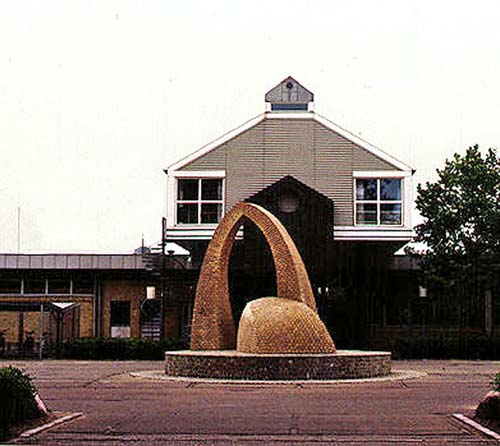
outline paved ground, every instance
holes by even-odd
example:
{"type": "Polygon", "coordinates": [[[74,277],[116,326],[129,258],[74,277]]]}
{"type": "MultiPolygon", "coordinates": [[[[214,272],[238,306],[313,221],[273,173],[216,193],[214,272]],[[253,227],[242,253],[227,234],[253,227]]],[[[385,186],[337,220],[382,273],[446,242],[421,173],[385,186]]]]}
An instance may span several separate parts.
{"type": "MultiPolygon", "coordinates": [[[[292,444],[377,446],[382,445],[482,445],[497,444],[465,428],[449,415],[458,412],[469,414],[487,390],[492,374],[500,369],[500,362],[430,361],[395,361],[392,369],[424,371],[428,375],[415,379],[369,383],[351,383],[312,385],[279,384],[275,385],[219,384],[154,381],[130,377],[127,372],[145,370],[161,370],[162,362],[107,362],[63,361],[23,362],[15,361],[15,365],[25,368],[33,377],[40,394],[53,411],[83,411],[86,416],[21,442],[25,444],[54,445],[90,445],[97,444],[154,445],[158,444],[185,445],[275,445],[292,444]]],[[[0,366],[8,365],[7,361],[0,361],[0,366]]]]}

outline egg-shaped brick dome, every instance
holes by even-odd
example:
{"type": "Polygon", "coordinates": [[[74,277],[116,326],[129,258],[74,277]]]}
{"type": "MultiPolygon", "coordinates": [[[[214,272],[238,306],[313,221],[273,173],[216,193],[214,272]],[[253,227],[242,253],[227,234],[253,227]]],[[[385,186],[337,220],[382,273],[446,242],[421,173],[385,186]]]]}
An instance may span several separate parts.
{"type": "Polygon", "coordinates": [[[327,330],[317,313],[304,303],[284,298],[266,297],[253,300],[247,304],[240,319],[237,337],[237,351],[242,353],[261,354],[312,354],[335,353],[336,349],[334,343],[327,330]]]}

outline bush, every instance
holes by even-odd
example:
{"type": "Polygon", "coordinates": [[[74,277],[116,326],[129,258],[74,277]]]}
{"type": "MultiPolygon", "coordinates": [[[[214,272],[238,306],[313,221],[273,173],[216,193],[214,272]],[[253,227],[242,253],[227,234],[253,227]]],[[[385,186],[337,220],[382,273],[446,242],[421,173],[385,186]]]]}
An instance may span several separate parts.
{"type": "Polygon", "coordinates": [[[63,344],[59,356],[60,358],[73,359],[98,360],[108,359],[119,360],[159,360],[164,359],[165,350],[178,350],[186,347],[182,340],[166,338],[160,341],[156,341],[147,339],[127,338],[80,338],[68,341],[63,344]]]}
{"type": "Polygon", "coordinates": [[[491,385],[494,391],[499,392],[500,392],[500,372],[498,372],[494,375],[491,385]]]}
{"type": "Polygon", "coordinates": [[[39,417],[43,415],[35,401],[36,390],[32,384],[30,377],[17,368],[9,367],[0,368],[0,438],[5,438],[13,425],[21,422],[39,417]]]}
{"type": "Polygon", "coordinates": [[[390,348],[393,354],[394,359],[500,359],[500,339],[477,335],[467,335],[460,337],[443,336],[429,336],[399,337],[394,339],[390,344],[390,348]]]}

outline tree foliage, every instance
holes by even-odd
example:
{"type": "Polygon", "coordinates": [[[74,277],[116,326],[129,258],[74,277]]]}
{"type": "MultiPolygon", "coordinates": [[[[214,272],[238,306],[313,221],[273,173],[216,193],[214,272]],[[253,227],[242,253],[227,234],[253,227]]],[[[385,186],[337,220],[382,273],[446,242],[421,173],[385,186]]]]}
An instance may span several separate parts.
{"type": "Polygon", "coordinates": [[[495,150],[490,148],[483,156],[477,145],[468,149],[464,155],[455,154],[452,160],[447,160],[443,169],[437,169],[438,177],[437,181],[418,186],[417,208],[424,218],[424,222],[416,227],[417,240],[428,245],[429,250],[422,260],[422,271],[428,282],[434,282],[453,293],[459,283],[474,287],[478,290],[490,287],[497,279],[500,269],[500,160],[495,150]]]}

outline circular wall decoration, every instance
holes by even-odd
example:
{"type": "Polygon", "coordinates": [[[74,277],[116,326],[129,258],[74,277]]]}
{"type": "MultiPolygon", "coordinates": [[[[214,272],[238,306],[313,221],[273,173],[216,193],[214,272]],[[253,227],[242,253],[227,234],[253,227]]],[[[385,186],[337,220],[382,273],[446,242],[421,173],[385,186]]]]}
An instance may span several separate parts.
{"type": "Polygon", "coordinates": [[[291,192],[287,192],[278,198],[278,207],[279,211],[287,214],[295,212],[298,208],[300,204],[300,199],[296,194],[291,192]]]}

